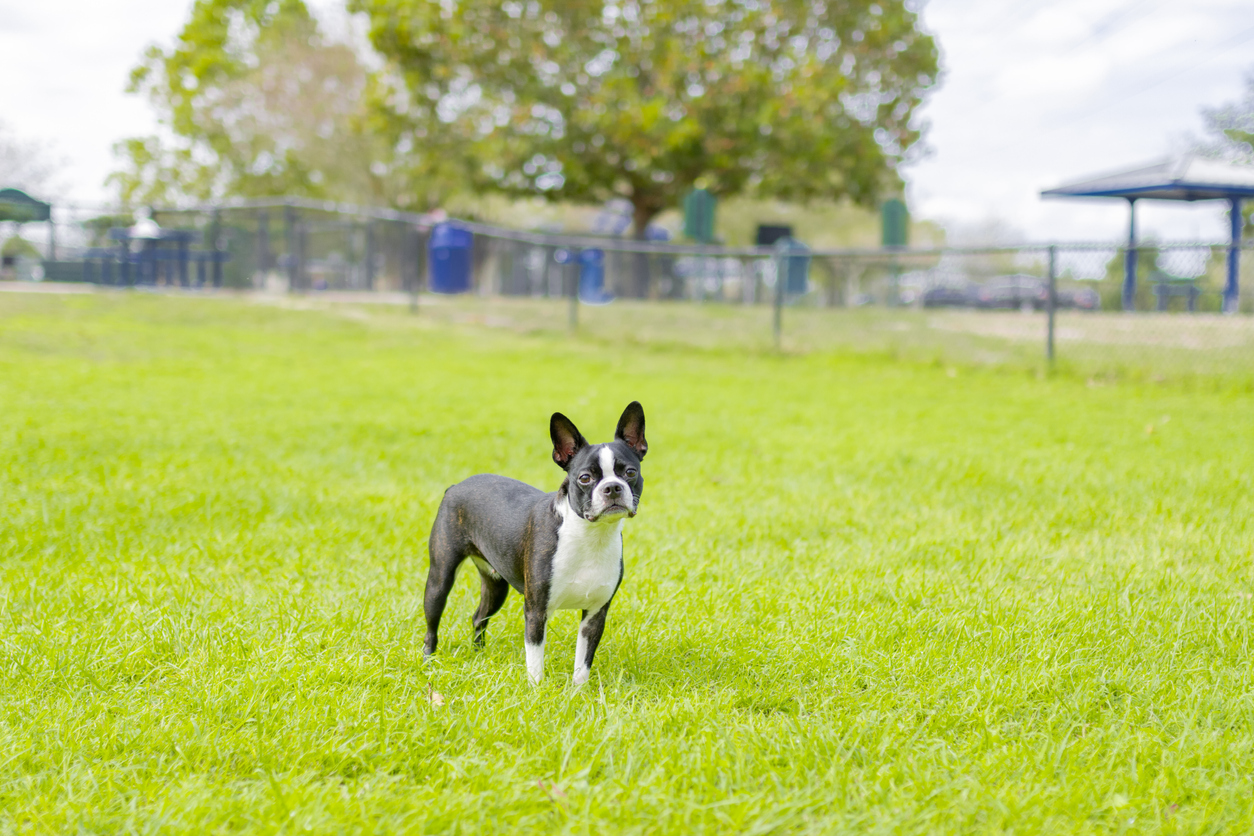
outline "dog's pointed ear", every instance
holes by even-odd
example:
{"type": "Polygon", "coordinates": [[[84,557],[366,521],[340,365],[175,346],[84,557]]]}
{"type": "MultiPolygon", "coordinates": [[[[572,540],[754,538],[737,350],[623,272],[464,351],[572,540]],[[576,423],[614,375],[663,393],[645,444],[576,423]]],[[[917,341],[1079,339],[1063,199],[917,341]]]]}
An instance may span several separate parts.
{"type": "Polygon", "coordinates": [[[555,462],[564,470],[568,470],[571,461],[577,452],[588,444],[573,422],[561,413],[554,413],[551,418],[550,427],[551,438],[554,446],[552,455],[555,462]]]}
{"type": "Polygon", "coordinates": [[[642,460],[648,451],[648,446],[645,436],[645,418],[643,408],[639,402],[633,401],[626,408],[619,420],[615,434],[615,438],[624,442],[635,451],[642,460]]]}

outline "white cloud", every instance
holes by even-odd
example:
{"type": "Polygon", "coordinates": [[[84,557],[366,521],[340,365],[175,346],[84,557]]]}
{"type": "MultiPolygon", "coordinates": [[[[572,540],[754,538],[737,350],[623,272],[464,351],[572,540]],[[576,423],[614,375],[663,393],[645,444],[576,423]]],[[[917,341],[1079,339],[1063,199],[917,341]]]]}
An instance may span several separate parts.
{"type": "Polygon", "coordinates": [[[123,93],[130,70],[152,41],[170,42],[187,16],[191,0],[111,0],[107,3],[83,0],[36,4],[21,0],[0,0],[0,65],[6,82],[0,86],[0,112],[15,134],[47,144],[70,162],[63,178],[71,184],[69,192],[73,200],[94,202],[106,199],[103,180],[114,167],[111,145],[123,137],[151,132],[157,125],[146,102],[123,93]]]}
{"type": "MultiPolygon", "coordinates": [[[[942,46],[946,81],[922,111],[933,127],[927,138],[934,152],[905,171],[916,215],[968,227],[991,219],[1022,230],[1029,239],[1117,239],[1126,234],[1127,210],[1124,201],[1043,201],[1040,190],[1095,172],[1124,168],[1162,157],[1179,147],[1181,134],[1201,134],[1200,108],[1237,99],[1254,53],[1254,8],[1245,0],[1134,0],[1066,0],[1013,7],[987,0],[929,0],[923,18],[942,46]]],[[[1144,233],[1169,238],[1222,238],[1226,235],[1225,206],[1214,202],[1191,205],[1141,202],[1137,220],[1144,233]]]]}
{"type": "Polygon", "coordinates": [[[1102,54],[1091,53],[1072,56],[1045,56],[1006,67],[997,77],[997,90],[1000,97],[1014,101],[1026,96],[1041,95],[1075,95],[1086,94],[1098,88],[1109,77],[1110,59],[1102,54]]]}

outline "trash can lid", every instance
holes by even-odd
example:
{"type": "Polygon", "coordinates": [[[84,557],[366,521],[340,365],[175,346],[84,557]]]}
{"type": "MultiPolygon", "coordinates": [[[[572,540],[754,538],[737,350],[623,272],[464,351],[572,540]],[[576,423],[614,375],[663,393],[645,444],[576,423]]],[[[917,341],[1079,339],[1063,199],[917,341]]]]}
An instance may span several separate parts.
{"type": "Polygon", "coordinates": [[[810,249],[807,245],[791,236],[778,238],[772,246],[778,251],[794,252],[800,254],[808,253],[810,249]]]}
{"type": "Polygon", "coordinates": [[[431,228],[430,247],[445,247],[459,249],[471,248],[473,239],[473,233],[449,223],[441,223],[431,228]]]}

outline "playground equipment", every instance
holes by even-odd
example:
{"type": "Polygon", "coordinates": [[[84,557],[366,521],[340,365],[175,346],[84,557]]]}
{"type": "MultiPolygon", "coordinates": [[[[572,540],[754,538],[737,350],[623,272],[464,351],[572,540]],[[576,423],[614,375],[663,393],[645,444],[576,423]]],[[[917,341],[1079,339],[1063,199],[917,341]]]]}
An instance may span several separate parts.
{"type": "Polygon", "coordinates": [[[118,243],[114,247],[90,248],[83,253],[83,281],[111,285],[174,285],[186,287],[222,287],[222,264],[230,259],[230,254],[216,249],[197,251],[190,247],[200,236],[199,231],[184,229],[162,229],[150,216],[142,215],[132,227],[117,227],[109,229],[108,238],[118,243]],[[194,264],[196,269],[194,279],[191,269],[194,264]]]}

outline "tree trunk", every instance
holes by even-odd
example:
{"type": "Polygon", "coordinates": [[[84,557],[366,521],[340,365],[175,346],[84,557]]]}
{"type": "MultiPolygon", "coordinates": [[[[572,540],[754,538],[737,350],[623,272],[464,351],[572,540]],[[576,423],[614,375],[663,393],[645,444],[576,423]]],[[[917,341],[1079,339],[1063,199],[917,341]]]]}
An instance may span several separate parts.
{"type": "MultiPolygon", "coordinates": [[[[649,254],[641,252],[636,254],[632,261],[634,266],[631,291],[630,295],[636,298],[647,298],[651,296],[652,280],[650,266],[651,262],[649,254]]],[[[645,233],[649,223],[660,211],[649,204],[642,202],[633,201],[633,238],[638,241],[646,240],[645,233]]]]}

